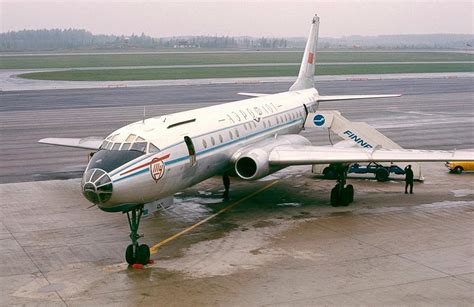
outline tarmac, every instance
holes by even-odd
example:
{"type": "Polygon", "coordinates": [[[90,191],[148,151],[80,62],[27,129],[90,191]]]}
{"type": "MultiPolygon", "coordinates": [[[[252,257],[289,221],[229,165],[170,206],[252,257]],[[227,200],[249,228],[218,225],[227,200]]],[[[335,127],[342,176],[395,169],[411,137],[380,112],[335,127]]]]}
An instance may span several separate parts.
{"type": "MultiPolygon", "coordinates": [[[[415,195],[403,195],[404,182],[398,177],[383,184],[368,178],[349,178],[355,189],[355,202],[349,206],[334,208],[329,205],[329,193],[335,183],[311,174],[310,167],[291,167],[253,184],[232,179],[231,201],[222,202],[221,178],[213,178],[175,195],[175,203],[143,221],[139,230],[146,235],[140,241],[152,246],[191,226],[262,188],[268,188],[188,233],[160,247],[152,257],[154,263],[140,270],[128,268],[123,259],[125,247],[129,244],[127,219],[124,215],[105,213],[90,205],[80,194],[78,178],[87,160],[86,151],[37,145],[36,140],[43,137],[74,137],[106,134],[127,123],[141,119],[144,105],[151,116],[240,99],[236,92],[276,92],[288,90],[289,82],[269,83],[220,84],[106,89],[81,89],[2,92],[0,111],[2,168],[0,190],[0,306],[29,305],[125,305],[204,306],[325,305],[342,306],[369,305],[472,306],[474,302],[474,173],[449,174],[442,163],[428,163],[423,166],[425,183],[415,183],[415,195]]],[[[336,109],[351,120],[368,122],[404,147],[435,149],[472,148],[474,143],[473,78],[455,77],[370,80],[319,81],[317,86],[321,94],[403,93],[404,97],[393,99],[321,103],[321,109],[336,109]]],[[[308,131],[303,132],[315,145],[329,143],[327,132],[308,131]]]]}

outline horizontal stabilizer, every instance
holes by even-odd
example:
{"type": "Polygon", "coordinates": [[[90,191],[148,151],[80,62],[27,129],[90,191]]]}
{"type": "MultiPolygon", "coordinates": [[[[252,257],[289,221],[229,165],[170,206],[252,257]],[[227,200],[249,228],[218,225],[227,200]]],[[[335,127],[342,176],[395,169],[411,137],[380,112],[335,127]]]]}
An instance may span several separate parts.
{"type": "Polygon", "coordinates": [[[254,93],[242,92],[238,92],[240,93],[236,93],[239,95],[253,97],[260,97],[267,96],[270,94],[258,93],[254,93]]]}
{"type": "Polygon", "coordinates": [[[319,102],[324,101],[329,101],[348,100],[366,99],[383,98],[401,97],[401,94],[391,94],[389,95],[339,95],[323,96],[319,96],[318,99],[319,102]]]}
{"type": "Polygon", "coordinates": [[[38,143],[52,145],[70,147],[75,148],[95,150],[99,149],[104,139],[101,137],[87,137],[85,138],[45,138],[38,141],[38,143]]]}

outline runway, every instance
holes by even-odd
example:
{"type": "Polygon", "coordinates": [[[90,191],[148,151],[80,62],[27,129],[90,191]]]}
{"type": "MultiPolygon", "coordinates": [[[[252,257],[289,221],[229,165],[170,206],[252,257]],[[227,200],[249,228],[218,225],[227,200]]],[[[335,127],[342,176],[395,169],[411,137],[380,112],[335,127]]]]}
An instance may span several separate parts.
{"type": "MultiPolygon", "coordinates": [[[[75,178],[80,176],[87,161],[87,151],[36,144],[37,140],[47,137],[72,137],[105,136],[121,126],[142,119],[144,106],[149,117],[237,100],[246,99],[237,92],[254,92],[273,93],[286,91],[292,83],[285,82],[270,83],[219,84],[124,88],[52,90],[0,92],[1,102],[0,106],[2,171],[0,177],[0,183],[52,179],[75,178]]],[[[358,101],[332,102],[321,104],[320,109],[337,109],[350,120],[367,122],[405,148],[444,149],[462,149],[474,147],[474,78],[459,78],[451,78],[318,81],[316,85],[321,94],[381,94],[400,93],[404,96],[400,98],[358,101]]],[[[315,144],[329,144],[327,132],[310,130],[303,133],[315,144]]]]}
{"type": "MultiPolygon", "coordinates": [[[[0,306],[25,305],[73,306],[77,305],[252,306],[324,305],[345,306],[426,305],[433,306],[472,306],[474,299],[474,257],[473,252],[474,173],[449,174],[442,163],[424,163],[425,183],[415,183],[415,195],[403,195],[404,182],[397,180],[381,183],[365,178],[348,180],[355,188],[355,202],[348,207],[330,207],[329,195],[334,183],[312,174],[309,166],[287,168],[265,179],[250,183],[232,179],[231,200],[223,203],[221,178],[213,178],[175,195],[175,203],[141,222],[142,243],[158,247],[151,258],[156,262],[141,270],[129,269],[124,262],[124,250],[129,243],[127,218],[122,214],[105,213],[90,205],[81,195],[79,177],[86,163],[88,152],[36,144],[37,140],[44,137],[80,137],[93,135],[104,136],[120,126],[141,119],[145,104],[148,117],[241,99],[236,92],[258,92],[273,93],[287,90],[291,82],[185,85],[133,88],[24,91],[0,93],[1,148],[0,208],[0,306]],[[185,229],[191,230],[176,238],[185,229]]],[[[368,94],[403,93],[403,98],[322,103],[320,109],[336,109],[351,120],[368,122],[404,147],[436,149],[474,148],[474,78],[448,77],[375,80],[344,80],[318,81],[317,86],[321,94],[368,94]]],[[[327,131],[307,131],[303,133],[315,144],[329,144],[327,131]]]]}

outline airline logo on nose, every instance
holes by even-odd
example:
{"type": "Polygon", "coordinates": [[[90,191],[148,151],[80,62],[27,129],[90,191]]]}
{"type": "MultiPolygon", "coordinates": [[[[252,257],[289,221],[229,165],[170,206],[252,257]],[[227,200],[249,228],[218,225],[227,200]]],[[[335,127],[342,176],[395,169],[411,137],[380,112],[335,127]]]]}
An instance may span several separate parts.
{"type": "Polygon", "coordinates": [[[151,165],[150,163],[150,172],[152,177],[156,182],[160,179],[161,179],[163,175],[165,170],[165,166],[162,160],[163,159],[155,158],[152,161],[151,165]]]}
{"type": "Polygon", "coordinates": [[[308,64],[313,64],[314,58],[314,53],[310,52],[308,56],[308,64]]]}

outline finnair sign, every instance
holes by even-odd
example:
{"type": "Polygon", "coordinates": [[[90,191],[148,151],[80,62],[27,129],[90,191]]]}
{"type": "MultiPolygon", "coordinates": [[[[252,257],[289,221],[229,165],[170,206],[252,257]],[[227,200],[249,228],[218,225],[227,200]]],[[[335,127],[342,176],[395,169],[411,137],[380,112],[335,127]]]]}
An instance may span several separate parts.
{"type": "Polygon", "coordinates": [[[357,144],[364,148],[372,148],[374,147],[367,142],[366,142],[361,138],[356,135],[356,134],[349,130],[346,130],[344,133],[344,135],[346,135],[351,139],[357,144]]]}

